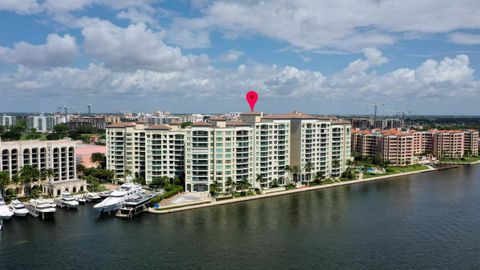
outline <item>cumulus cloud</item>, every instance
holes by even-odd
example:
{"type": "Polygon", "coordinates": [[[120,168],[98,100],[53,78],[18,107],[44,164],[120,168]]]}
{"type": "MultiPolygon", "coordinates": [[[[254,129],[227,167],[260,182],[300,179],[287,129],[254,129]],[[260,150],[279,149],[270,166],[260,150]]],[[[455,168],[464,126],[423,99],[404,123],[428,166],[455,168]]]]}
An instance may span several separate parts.
{"type": "Polygon", "coordinates": [[[480,35],[478,34],[473,34],[458,32],[456,32],[449,35],[449,40],[453,42],[454,43],[468,45],[476,45],[480,44],[480,35]]]}
{"type": "Polygon", "coordinates": [[[349,65],[343,72],[346,76],[350,76],[354,74],[364,72],[368,70],[369,68],[382,65],[383,64],[388,62],[387,58],[383,56],[382,52],[380,50],[373,48],[368,48],[364,50],[364,56],[367,58],[364,60],[358,59],[350,63],[349,65]]]}
{"type": "Polygon", "coordinates": [[[213,31],[222,31],[227,34],[231,33],[258,34],[289,43],[297,47],[308,50],[329,49],[349,51],[355,51],[370,47],[376,47],[392,44],[397,40],[406,37],[411,37],[414,33],[417,37],[437,33],[446,33],[459,29],[480,29],[479,1],[458,1],[453,4],[450,0],[425,1],[405,0],[378,1],[374,0],[319,1],[315,0],[290,1],[286,0],[269,0],[261,1],[247,0],[245,1],[212,1],[207,4],[203,3],[202,15],[191,20],[193,25],[188,29],[189,24],[181,20],[173,22],[181,24],[184,32],[189,31],[188,37],[196,37],[196,32],[213,31]]]}
{"type": "Polygon", "coordinates": [[[244,54],[242,51],[234,50],[229,50],[228,52],[219,56],[218,60],[222,62],[235,62],[239,60],[244,54]]]}
{"type": "MultiPolygon", "coordinates": [[[[129,99],[143,97],[142,106],[151,106],[157,101],[167,102],[172,99],[187,101],[191,104],[203,100],[205,108],[212,105],[208,100],[238,100],[246,89],[256,89],[265,99],[283,99],[287,97],[289,101],[308,102],[326,100],[332,102],[358,101],[371,99],[380,100],[385,99],[398,101],[403,100],[425,100],[442,97],[456,98],[470,96],[478,97],[480,84],[473,76],[473,70],[469,65],[469,58],[465,55],[458,55],[453,58],[445,58],[439,61],[429,59],[416,68],[401,68],[382,74],[366,71],[346,76],[343,72],[327,76],[317,71],[289,66],[266,65],[258,64],[241,65],[236,68],[221,68],[192,66],[182,71],[168,73],[142,69],[132,70],[113,70],[100,64],[91,64],[85,69],[70,67],[59,67],[46,70],[36,70],[21,66],[15,73],[0,75],[0,88],[5,96],[18,97],[27,92],[30,98],[34,96],[43,97],[53,97],[57,99],[92,98],[99,102],[108,102],[112,97],[129,99]]],[[[371,57],[363,60],[378,64],[386,61],[377,52],[372,53],[364,52],[371,57]]],[[[188,110],[189,106],[176,102],[176,110],[188,110]]]]}
{"type": "Polygon", "coordinates": [[[8,11],[15,12],[21,14],[29,14],[38,12],[41,10],[40,6],[37,2],[36,0],[4,0],[0,1],[0,11],[8,11]]]}
{"type": "Polygon", "coordinates": [[[103,63],[108,67],[114,70],[130,71],[140,69],[152,70],[159,72],[169,72],[186,70],[189,66],[202,64],[206,63],[207,57],[201,56],[183,55],[180,49],[175,47],[170,47],[163,42],[163,33],[154,31],[150,29],[143,23],[129,25],[128,27],[124,28],[115,25],[107,21],[97,20],[84,20],[84,26],[81,32],[84,38],[84,45],[85,52],[103,63]]]}
{"type": "Polygon", "coordinates": [[[4,48],[0,47],[0,60],[10,63],[37,68],[46,68],[64,66],[72,64],[76,57],[78,52],[78,49],[75,38],[67,34],[62,37],[56,34],[49,34],[47,38],[46,44],[40,45],[35,45],[25,42],[21,42],[14,44],[13,48],[4,48]]]}

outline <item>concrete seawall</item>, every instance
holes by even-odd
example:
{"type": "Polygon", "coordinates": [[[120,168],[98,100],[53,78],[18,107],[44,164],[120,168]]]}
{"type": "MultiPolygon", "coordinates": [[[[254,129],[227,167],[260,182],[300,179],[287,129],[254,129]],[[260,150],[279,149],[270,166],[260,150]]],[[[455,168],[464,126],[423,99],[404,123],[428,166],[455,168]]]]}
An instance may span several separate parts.
{"type": "Polygon", "coordinates": [[[266,194],[256,195],[246,197],[242,197],[231,199],[224,200],[220,201],[212,201],[211,203],[207,203],[204,201],[196,203],[191,203],[183,205],[178,205],[169,209],[158,209],[150,208],[149,211],[150,213],[159,214],[165,214],[189,210],[201,208],[235,203],[272,197],[279,196],[296,193],[324,189],[336,187],[364,183],[379,180],[392,179],[397,177],[410,175],[428,172],[436,171],[438,170],[434,168],[430,168],[424,170],[402,173],[391,175],[381,176],[364,179],[347,181],[329,184],[313,186],[311,187],[303,187],[295,189],[276,192],[266,194]]]}

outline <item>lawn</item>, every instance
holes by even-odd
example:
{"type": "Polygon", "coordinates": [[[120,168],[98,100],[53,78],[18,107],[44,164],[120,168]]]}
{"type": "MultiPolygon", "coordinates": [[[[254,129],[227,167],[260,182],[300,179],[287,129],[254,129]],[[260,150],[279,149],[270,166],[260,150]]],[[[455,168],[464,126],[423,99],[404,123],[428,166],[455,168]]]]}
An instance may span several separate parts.
{"type": "Polygon", "coordinates": [[[450,158],[444,159],[440,159],[441,162],[445,162],[460,163],[469,163],[476,162],[480,161],[480,156],[472,156],[470,157],[466,157],[455,159],[450,158]]]}
{"type": "Polygon", "coordinates": [[[387,167],[386,172],[386,174],[364,174],[364,179],[380,176],[393,175],[402,173],[418,171],[427,169],[430,168],[424,165],[416,164],[415,165],[403,166],[391,166],[387,167]]]}

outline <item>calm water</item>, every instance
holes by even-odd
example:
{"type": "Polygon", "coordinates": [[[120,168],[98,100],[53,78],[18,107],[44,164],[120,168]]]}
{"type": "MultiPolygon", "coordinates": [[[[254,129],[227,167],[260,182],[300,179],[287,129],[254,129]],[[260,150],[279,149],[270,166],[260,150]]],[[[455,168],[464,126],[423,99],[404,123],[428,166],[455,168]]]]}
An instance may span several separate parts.
{"type": "Polygon", "coordinates": [[[152,215],[133,220],[119,220],[113,217],[98,218],[89,205],[80,207],[77,211],[57,210],[55,220],[48,222],[36,220],[32,218],[22,219],[15,218],[5,223],[4,231],[0,232],[0,269],[209,269],[480,269],[480,165],[365,184],[299,194],[159,216],[152,215]]]}

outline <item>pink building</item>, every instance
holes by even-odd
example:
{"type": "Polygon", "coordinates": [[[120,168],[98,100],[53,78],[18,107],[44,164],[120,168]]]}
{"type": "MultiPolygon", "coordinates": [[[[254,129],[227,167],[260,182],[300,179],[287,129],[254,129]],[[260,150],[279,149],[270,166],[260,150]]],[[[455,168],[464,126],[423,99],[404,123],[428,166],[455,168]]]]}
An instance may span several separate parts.
{"type": "Polygon", "coordinates": [[[105,154],[106,152],[106,146],[89,144],[77,144],[76,154],[78,162],[88,168],[95,167],[96,165],[97,164],[93,164],[90,160],[92,154],[97,152],[105,154]]]}

